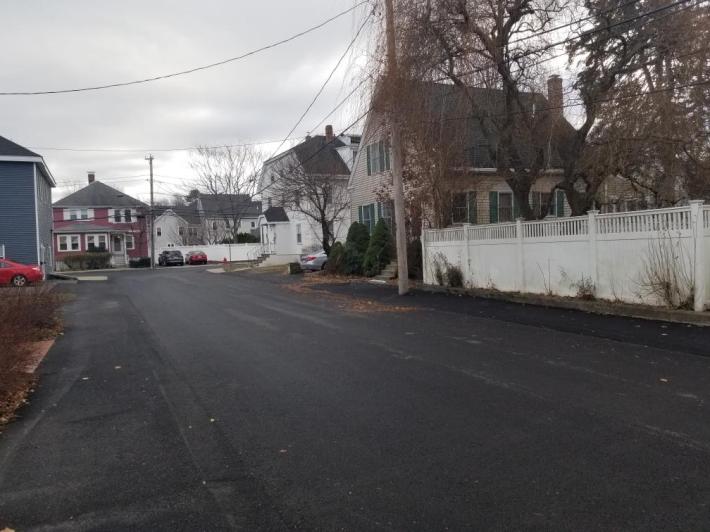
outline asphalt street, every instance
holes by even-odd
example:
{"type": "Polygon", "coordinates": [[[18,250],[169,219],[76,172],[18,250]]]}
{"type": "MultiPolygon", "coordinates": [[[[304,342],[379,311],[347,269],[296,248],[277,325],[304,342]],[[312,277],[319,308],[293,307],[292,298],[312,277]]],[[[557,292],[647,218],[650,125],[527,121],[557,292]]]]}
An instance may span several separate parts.
{"type": "Polygon", "coordinates": [[[64,288],[74,295],[64,312],[66,329],[40,367],[40,385],[16,421],[0,437],[0,529],[38,530],[701,530],[710,528],[710,329],[598,316],[470,298],[418,293],[400,299],[387,287],[368,285],[294,285],[296,278],[269,274],[212,274],[199,267],[111,273],[107,282],[86,282],[64,288]]]}

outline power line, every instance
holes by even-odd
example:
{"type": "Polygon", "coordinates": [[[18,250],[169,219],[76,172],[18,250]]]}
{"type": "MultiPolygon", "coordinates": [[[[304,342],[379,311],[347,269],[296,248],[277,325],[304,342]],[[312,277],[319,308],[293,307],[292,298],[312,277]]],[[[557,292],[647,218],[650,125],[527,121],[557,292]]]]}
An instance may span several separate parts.
{"type": "Polygon", "coordinates": [[[299,126],[307,114],[312,108],[333,76],[340,66],[342,62],[349,52],[355,43],[371,17],[371,12],[365,19],[356,32],[353,38],[348,45],[325,80],[324,81],[315,95],[304,111],[294,125],[287,134],[284,140],[279,145],[271,156],[266,160],[273,158],[278,152],[298,126],[299,126]]]}
{"type": "MultiPolygon", "coordinates": [[[[493,69],[499,64],[511,63],[528,56],[537,54],[556,47],[560,45],[569,43],[598,32],[606,31],[625,24],[631,23],[646,17],[682,4],[696,1],[694,0],[676,0],[675,2],[629,18],[604,26],[593,28],[579,35],[574,36],[552,43],[546,45],[541,48],[528,50],[512,58],[482,67],[459,73],[460,76],[484,72],[493,69]]],[[[538,60],[527,65],[529,67],[541,64],[568,55],[566,51],[559,54],[538,60]]],[[[690,8],[701,5],[707,0],[699,0],[695,6],[691,4],[683,8],[663,16],[652,20],[651,22],[655,22],[669,16],[690,8]]],[[[527,36],[523,39],[530,39],[547,32],[542,32],[527,36]]],[[[442,81],[449,78],[446,75],[432,81],[442,81]]]]}
{"type": "Polygon", "coordinates": [[[14,91],[0,92],[0,96],[27,96],[59,94],[85,92],[141,84],[175,77],[189,74],[223,65],[240,60],[287,43],[297,39],[320,28],[353,11],[362,5],[368,3],[369,0],[364,0],[330,18],[329,18],[318,24],[284,39],[275,42],[231,58],[177,72],[149,77],[144,79],[78,88],[55,90],[23,91],[14,91]]]}
{"type": "MultiPolygon", "coordinates": [[[[37,150],[54,151],[85,152],[104,152],[127,153],[160,152],[167,152],[190,151],[194,150],[200,146],[197,146],[153,149],[149,148],[77,148],[55,147],[28,146],[28,148],[37,150]]],[[[247,143],[227,144],[222,144],[204,147],[211,149],[235,147],[243,147],[280,142],[283,139],[275,139],[273,140],[256,141],[247,143]]],[[[294,137],[285,140],[299,140],[304,138],[304,136],[294,137]]]]}

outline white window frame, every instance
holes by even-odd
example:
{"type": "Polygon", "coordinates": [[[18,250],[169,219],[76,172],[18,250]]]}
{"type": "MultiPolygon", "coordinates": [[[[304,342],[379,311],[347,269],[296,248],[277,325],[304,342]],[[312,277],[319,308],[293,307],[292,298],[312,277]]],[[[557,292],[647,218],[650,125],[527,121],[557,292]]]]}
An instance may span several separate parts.
{"type": "Polygon", "coordinates": [[[297,244],[302,244],[302,235],[301,224],[296,224],[296,238],[297,244]]]}
{"type": "Polygon", "coordinates": [[[156,227],[156,235],[157,237],[161,237],[162,236],[162,232],[161,227],[156,227]]]}
{"type": "Polygon", "coordinates": [[[104,237],[104,247],[107,252],[109,250],[108,245],[108,235],[104,233],[93,233],[91,234],[86,234],[85,237],[85,250],[89,251],[89,239],[91,236],[92,240],[95,238],[98,240],[98,237],[104,237]]]}
{"type": "Polygon", "coordinates": [[[63,210],[63,219],[66,221],[86,221],[94,219],[94,209],[88,208],[68,208],[63,210]]]}
{"type": "Polygon", "coordinates": [[[63,252],[81,251],[81,235],[77,234],[57,234],[57,247],[58,251],[63,252]],[[77,240],[78,248],[76,249],[72,249],[72,240],[75,236],[77,240]],[[62,249],[62,239],[66,239],[67,249],[62,249]]]}
{"type": "Polygon", "coordinates": [[[109,223],[134,223],[138,221],[138,216],[137,209],[129,208],[113,208],[108,210],[109,214],[109,223]],[[126,211],[130,211],[130,221],[127,221],[126,216],[126,211]],[[115,218],[118,213],[118,219],[115,218]]]}
{"type": "Polygon", "coordinates": [[[128,232],[125,236],[124,241],[126,251],[135,250],[135,239],[133,234],[129,233],[128,232]]]}

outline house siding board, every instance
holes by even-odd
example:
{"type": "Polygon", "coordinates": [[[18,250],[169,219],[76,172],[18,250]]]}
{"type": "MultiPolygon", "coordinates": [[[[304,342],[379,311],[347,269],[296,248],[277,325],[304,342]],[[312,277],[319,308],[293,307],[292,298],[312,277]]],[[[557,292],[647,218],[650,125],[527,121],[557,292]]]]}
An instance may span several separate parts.
{"type": "Polygon", "coordinates": [[[374,111],[366,125],[360,145],[367,147],[358,151],[350,180],[351,206],[350,214],[352,220],[361,219],[358,208],[366,205],[375,204],[379,201],[379,192],[390,189],[392,179],[391,172],[387,171],[378,173],[372,173],[367,154],[368,152],[367,146],[377,141],[386,139],[386,130],[382,120],[374,111]]]}
{"type": "Polygon", "coordinates": [[[14,162],[0,162],[0,244],[4,244],[7,258],[23,263],[37,264],[38,260],[37,226],[36,221],[34,175],[34,163],[14,162]]]}

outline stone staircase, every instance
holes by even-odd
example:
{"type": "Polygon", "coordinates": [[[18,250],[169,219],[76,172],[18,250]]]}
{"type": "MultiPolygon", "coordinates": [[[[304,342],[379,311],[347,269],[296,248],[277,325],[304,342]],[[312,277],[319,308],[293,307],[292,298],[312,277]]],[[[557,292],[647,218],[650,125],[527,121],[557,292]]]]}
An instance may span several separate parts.
{"type": "Polygon", "coordinates": [[[386,281],[397,278],[397,270],[398,268],[397,261],[393,260],[385,267],[379,275],[374,277],[375,280],[380,281],[386,281]]]}

